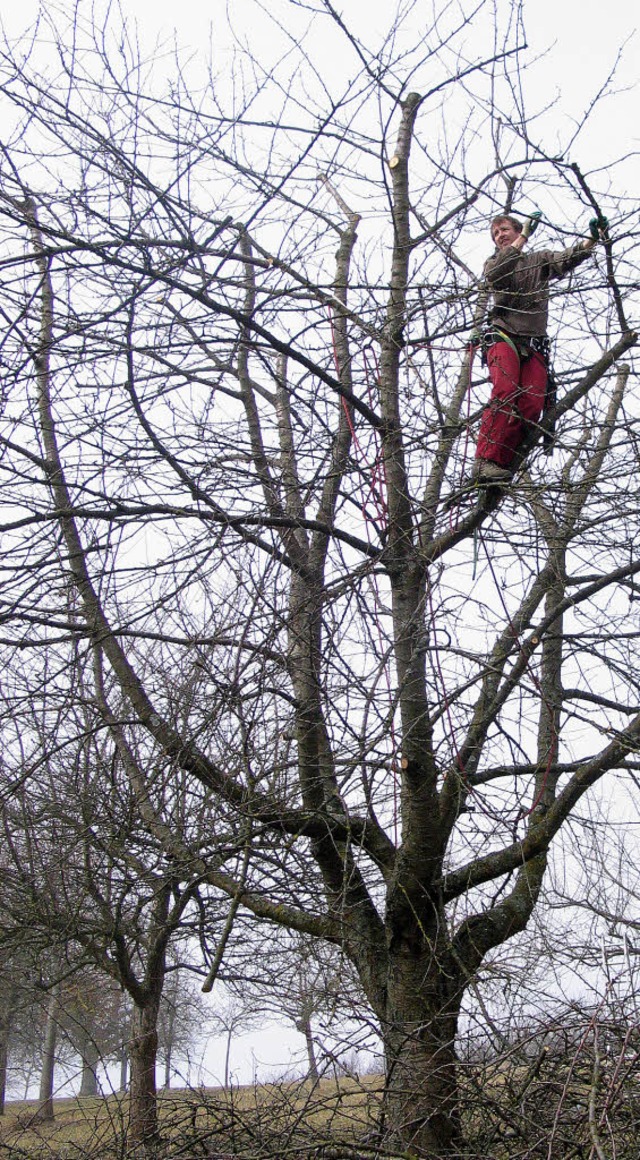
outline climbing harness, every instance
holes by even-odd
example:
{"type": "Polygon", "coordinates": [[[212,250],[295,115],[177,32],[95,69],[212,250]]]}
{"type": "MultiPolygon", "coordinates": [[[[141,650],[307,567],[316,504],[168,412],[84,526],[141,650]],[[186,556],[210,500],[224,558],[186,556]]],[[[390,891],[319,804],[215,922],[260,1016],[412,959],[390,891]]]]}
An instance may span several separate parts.
{"type": "MultiPolygon", "coordinates": [[[[482,365],[487,367],[487,352],[493,344],[504,342],[511,348],[522,362],[536,353],[543,360],[548,375],[542,414],[545,415],[555,407],[557,399],[557,383],[553,368],[551,353],[551,341],[547,335],[535,336],[512,336],[488,321],[478,336],[477,344],[481,351],[482,365]]],[[[543,434],[543,449],[546,455],[552,454],[555,441],[555,423],[543,434]]]]}
{"type": "Polygon", "coordinates": [[[490,347],[498,343],[506,343],[516,354],[520,360],[525,360],[535,353],[541,356],[548,368],[550,363],[551,344],[547,335],[537,336],[527,336],[511,335],[491,322],[487,322],[479,335],[475,345],[480,347],[483,366],[487,366],[487,353],[490,347]]]}

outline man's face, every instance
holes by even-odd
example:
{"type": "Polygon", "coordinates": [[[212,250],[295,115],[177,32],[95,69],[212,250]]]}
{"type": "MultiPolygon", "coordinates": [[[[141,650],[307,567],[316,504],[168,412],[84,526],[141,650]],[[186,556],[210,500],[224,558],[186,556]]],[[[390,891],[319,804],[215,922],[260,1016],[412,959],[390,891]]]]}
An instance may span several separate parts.
{"type": "Polygon", "coordinates": [[[492,228],[492,238],[498,249],[501,250],[513,244],[519,235],[519,233],[509,221],[505,220],[496,222],[492,228]]]}

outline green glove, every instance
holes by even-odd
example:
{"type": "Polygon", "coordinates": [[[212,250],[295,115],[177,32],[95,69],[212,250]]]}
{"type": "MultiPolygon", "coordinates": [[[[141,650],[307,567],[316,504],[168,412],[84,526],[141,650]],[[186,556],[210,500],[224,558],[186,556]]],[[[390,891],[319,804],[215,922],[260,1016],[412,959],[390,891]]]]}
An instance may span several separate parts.
{"type": "Polygon", "coordinates": [[[536,210],[531,215],[527,215],[522,231],[523,236],[528,239],[537,227],[542,217],[542,211],[536,210]]]}
{"type": "Polygon", "coordinates": [[[542,217],[542,212],[539,210],[537,210],[529,216],[529,235],[533,234],[539,223],[542,217]]]}
{"type": "Polygon", "coordinates": [[[469,337],[469,345],[476,347],[481,345],[482,341],[482,337],[480,333],[477,329],[474,329],[469,337]]]}
{"type": "Polygon", "coordinates": [[[589,220],[589,231],[592,239],[596,242],[600,240],[601,236],[606,236],[609,226],[609,222],[607,218],[600,214],[596,217],[589,220]]]}

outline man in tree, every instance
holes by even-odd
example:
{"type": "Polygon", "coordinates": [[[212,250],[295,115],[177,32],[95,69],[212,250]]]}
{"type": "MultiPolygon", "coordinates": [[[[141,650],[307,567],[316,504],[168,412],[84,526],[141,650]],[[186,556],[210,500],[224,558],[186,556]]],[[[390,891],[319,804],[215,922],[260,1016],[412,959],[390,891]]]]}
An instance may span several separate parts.
{"type": "Polygon", "coordinates": [[[524,253],[526,242],[538,223],[541,214],[535,213],[524,226],[516,219],[507,215],[499,215],[491,222],[491,233],[497,252],[485,263],[484,274],[493,296],[493,304],[482,343],[492,384],[491,398],[482,416],[472,481],[483,484],[498,484],[510,480],[512,462],[529,426],[536,423],[543,409],[548,381],[549,340],[546,336],[550,281],[565,276],[585,260],[609,226],[606,218],[599,216],[590,221],[590,237],[563,251],[544,250],[524,253]]]}

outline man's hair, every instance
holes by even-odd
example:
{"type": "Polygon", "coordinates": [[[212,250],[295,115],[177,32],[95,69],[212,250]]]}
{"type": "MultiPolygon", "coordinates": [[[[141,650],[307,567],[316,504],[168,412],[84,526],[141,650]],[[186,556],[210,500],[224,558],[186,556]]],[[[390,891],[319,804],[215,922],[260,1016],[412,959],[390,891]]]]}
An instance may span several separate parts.
{"type": "Polygon", "coordinates": [[[491,221],[490,227],[492,238],[493,234],[494,226],[500,223],[507,222],[515,229],[517,233],[522,233],[522,223],[517,219],[509,215],[502,214],[497,216],[491,221]]]}

